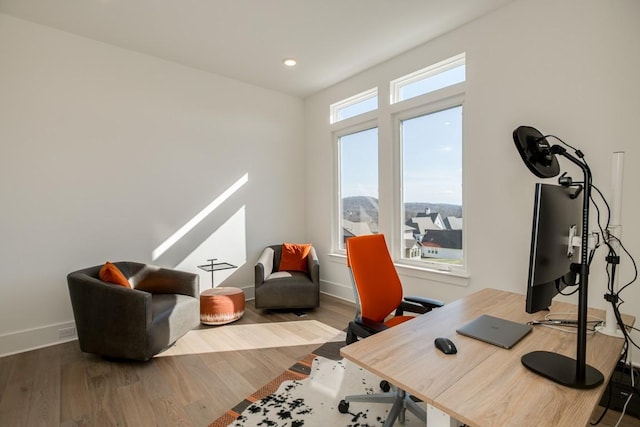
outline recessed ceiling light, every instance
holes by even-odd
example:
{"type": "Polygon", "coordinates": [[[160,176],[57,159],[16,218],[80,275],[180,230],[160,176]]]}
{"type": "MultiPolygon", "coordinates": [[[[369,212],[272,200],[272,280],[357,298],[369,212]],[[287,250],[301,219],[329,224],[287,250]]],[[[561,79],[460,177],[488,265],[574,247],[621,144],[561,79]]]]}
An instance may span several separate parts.
{"type": "Polygon", "coordinates": [[[292,58],[286,58],[283,60],[283,64],[289,67],[292,67],[296,65],[297,63],[296,59],[292,58]]]}

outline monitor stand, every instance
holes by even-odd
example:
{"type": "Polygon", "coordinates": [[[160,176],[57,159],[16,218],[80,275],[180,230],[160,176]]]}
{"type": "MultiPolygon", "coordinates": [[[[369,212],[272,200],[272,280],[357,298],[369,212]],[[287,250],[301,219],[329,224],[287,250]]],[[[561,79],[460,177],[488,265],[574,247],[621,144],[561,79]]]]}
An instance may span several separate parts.
{"type": "Polygon", "coordinates": [[[601,372],[589,365],[585,365],[584,378],[578,372],[576,360],[560,354],[543,351],[535,351],[522,356],[521,361],[526,367],[536,373],[553,381],[571,388],[584,389],[589,389],[594,388],[603,383],[604,378],[601,372]]]}

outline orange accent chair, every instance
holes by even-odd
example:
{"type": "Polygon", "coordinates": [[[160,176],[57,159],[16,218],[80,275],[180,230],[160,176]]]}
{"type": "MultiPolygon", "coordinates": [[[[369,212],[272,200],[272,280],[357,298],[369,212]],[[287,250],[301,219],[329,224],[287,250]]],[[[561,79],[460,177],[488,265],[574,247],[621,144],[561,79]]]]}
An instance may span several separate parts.
{"type": "MultiPolygon", "coordinates": [[[[403,289],[398,275],[388,251],[384,235],[379,234],[353,237],[347,239],[347,264],[350,270],[356,303],[356,317],[348,326],[346,343],[350,344],[413,318],[414,316],[404,314],[405,311],[422,314],[444,305],[441,301],[420,297],[403,297],[403,289]]],[[[352,396],[348,396],[340,402],[339,412],[347,413],[349,402],[393,403],[384,426],[391,426],[397,418],[404,425],[406,408],[424,422],[426,422],[426,413],[405,391],[397,388],[391,391],[391,386],[383,380],[380,385],[385,393],[352,396]]]]}

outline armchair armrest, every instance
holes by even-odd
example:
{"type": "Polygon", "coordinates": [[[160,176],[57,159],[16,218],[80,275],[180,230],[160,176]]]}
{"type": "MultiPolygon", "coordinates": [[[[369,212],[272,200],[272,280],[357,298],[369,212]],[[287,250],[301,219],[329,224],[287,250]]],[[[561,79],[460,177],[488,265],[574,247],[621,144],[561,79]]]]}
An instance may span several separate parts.
{"type": "Polygon", "coordinates": [[[274,250],[270,247],[266,247],[263,251],[254,268],[254,281],[255,287],[259,287],[271,274],[273,269],[274,250]]]}
{"type": "Polygon", "coordinates": [[[137,273],[142,275],[140,280],[136,285],[134,289],[156,294],[180,294],[198,298],[199,294],[199,276],[194,273],[158,267],[149,265],[144,267],[142,272],[137,273]]]}
{"type": "Polygon", "coordinates": [[[319,285],[319,262],[317,254],[314,247],[312,246],[308,255],[307,260],[307,265],[309,276],[315,285],[319,285]]]}

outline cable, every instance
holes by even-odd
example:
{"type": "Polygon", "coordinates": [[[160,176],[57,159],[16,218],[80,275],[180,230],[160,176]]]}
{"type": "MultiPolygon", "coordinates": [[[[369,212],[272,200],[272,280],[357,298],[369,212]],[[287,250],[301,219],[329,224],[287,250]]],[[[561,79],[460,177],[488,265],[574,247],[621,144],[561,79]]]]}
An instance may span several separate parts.
{"type": "Polygon", "coordinates": [[[638,389],[636,388],[635,381],[636,372],[631,359],[631,352],[627,351],[629,350],[628,343],[625,343],[625,350],[623,354],[624,357],[623,368],[622,372],[624,376],[624,366],[629,366],[631,387],[632,391],[627,398],[623,406],[622,410],[615,426],[619,426],[623,419],[626,413],[629,404],[631,399],[633,398],[634,394],[638,394],[638,389]],[[629,360],[627,362],[627,356],[629,356],[629,360]]]}
{"type": "Polygon", "coordinates": [[[555,135],[551,134],[549,134],[544,136],[544,138],[553,138],[555,139],[564,145],[572,149],[578,157],[582,160],[585,165],[587,161],[584,161],[584,154],[579,150],[564,141],[560,138],[555,135]]]}

